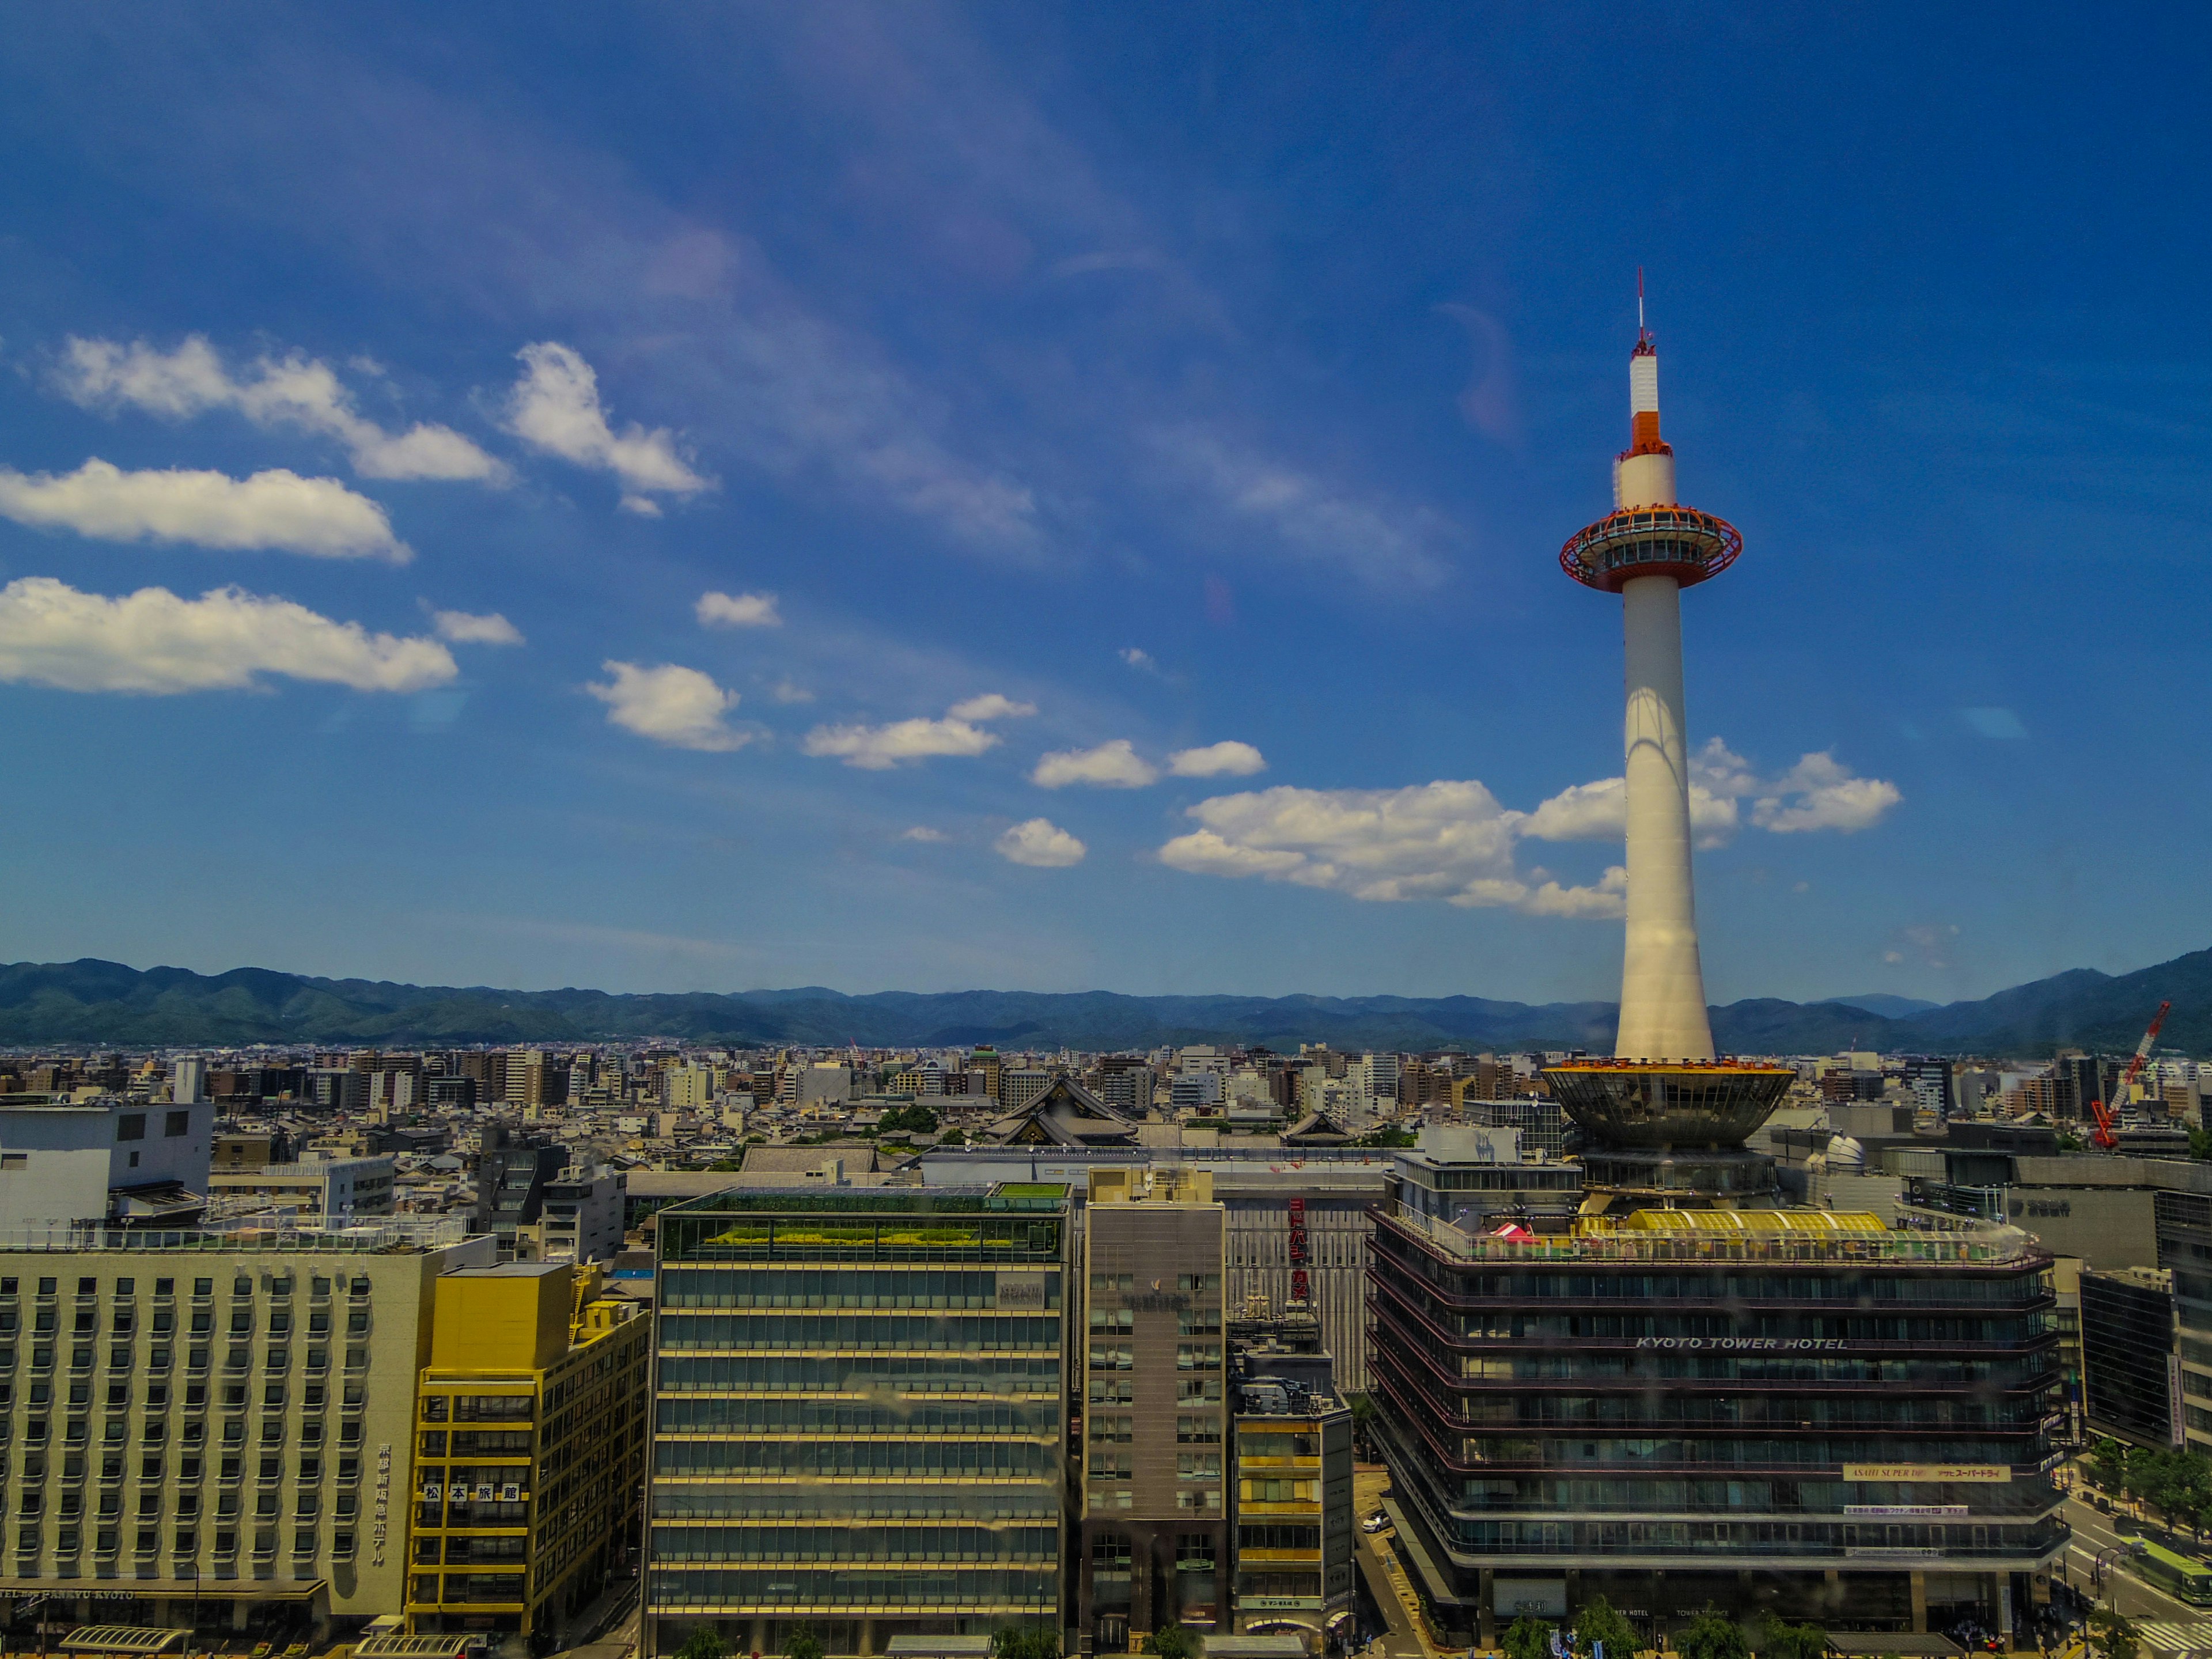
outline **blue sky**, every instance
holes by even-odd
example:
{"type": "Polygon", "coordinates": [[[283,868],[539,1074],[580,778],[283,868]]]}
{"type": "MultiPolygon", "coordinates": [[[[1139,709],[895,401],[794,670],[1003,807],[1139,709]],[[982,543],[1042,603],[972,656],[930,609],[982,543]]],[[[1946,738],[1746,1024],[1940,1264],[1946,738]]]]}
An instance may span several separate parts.
{"type": "Polygon", "coordinates": [[[0,953],[514,985],[731,989],[757,985],[1611,996],[1620,951],[1607,789],[1620,766],[1620,607],[1559,574],[1559,543],[1606,507],[1643,265],[1684,496],[1744,529],[1743,561],[1685,599],[1692,732],[1708,750],[1699,903],[1715,999],[1887,991],[1949,1000],[2078,964],[2119,970],[2212,944],[2204,848],[2207,635],[2206,24],[2186,9],[936,7],[85,6],[0,17],[0,738],[9,783],[0,953]]]}

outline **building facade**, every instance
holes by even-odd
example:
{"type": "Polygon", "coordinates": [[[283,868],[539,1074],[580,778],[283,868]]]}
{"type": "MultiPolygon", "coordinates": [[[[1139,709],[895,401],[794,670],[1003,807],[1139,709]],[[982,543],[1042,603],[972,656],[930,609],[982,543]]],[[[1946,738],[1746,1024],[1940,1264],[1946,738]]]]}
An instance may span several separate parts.
{"type": "Polygon", "coordinates": [[[56,1596],[82,1622],[182,1625],[299,1633],[398,1610],[404,1594],[404,1542],[416,1373],[428,1354],[435,1282],[442,1273],[491,1261],[489,1239],[427,1245],[373,1226],[332,1235],[144,1231],[85,1233],[76,1249],[0,1249],[0,1461],[5,1478],[4,1593],[56,1596]]]}
{"type": "Polygon", "coordinates": [[[1706,1602],[1877,1629],[1923,1630],[1949,1610],[2007,1629],[2065,1537],[2045,1421],[2057,1376],[2047,1255],[2014,1229],[1947,1234],[1892,1233],[1875,1218],[1808,1210],[1650,1207],[1549,1233],[1479,1221],[1462,1227],[1396,1203],[1377,1218],[1370,1370],[1395,1492],[1389,1506],[1419,1588],[1445,1628],[1489,1640],[1520,1611],[1564,1615],[1596,1592],[1655,1627],[1686,1616],[1706,1602]]]}
{"type": "Polygon", "coordinates": [[[406,1619],[409,1634],[484,1632],[518,1634],[545,1644],[558,1639],[563,1623],[602,1589],[635,1540],[641,1497],[649,1324],[639,1303],[599,1297],[599,1272],[562,1263],[514,1263],[453,1272],[438,1279],[432,1352],[419,1385],[406,1619]]]}
{"type": "Polygon", "coordinates": [[[1127,1166],[1091,1171],[1084,1218],[1085,1284],[1079,1566],[1080,1626],[1098,1652],[1128,1650],[1133,1636],[1177,1625],[1204,1632],[1225,1623],[1231,1559],[1228,1423],[1222,1289],[1227,1212],[1212,1197],[1212,1176],[1202,1170],[1127,1166]]]}
{"type": "Polygon", "coordinates": [[[1331,1380],[1331,1358],[1321,1344],[1319,1322],[1304,1309],[1292,1307],[1282,1314],[1231,1319],[1235,1536],[1234,1628],[1240,1632],[1295,1632],[1314,1655],[1324,1652],[1355,1622],[1352,1415],[1331,1380]]]}
{"type": "Polygon", "coordinates": [[[851,1189],[737,1187],[659,1211],[642,1640],[646,1656],[669,1655],[702,1625],[737,1651],[781,1651],[797,1625],[807,1624],[831,1655],[874,1655],[896,1636],[986,1634],[1009,1624],[1062,1628],[1066,1541],[1067,1362],[1073,1239],[1066,1188],[1052,1183],[994,1183],[987,1187],[851,1189]]]}
{"type": "Polygon", "coordinates": [[[2185,1443],[2184,1399],[2171,1274],[2158,1268],[2131,1268],[2111,1272],[2083,1271],[2080,1282],[2080,1321],[2084,1413],[2089,1432],[2117,1437],[2135,1444],[2163,1449],[2185,1443]]]}

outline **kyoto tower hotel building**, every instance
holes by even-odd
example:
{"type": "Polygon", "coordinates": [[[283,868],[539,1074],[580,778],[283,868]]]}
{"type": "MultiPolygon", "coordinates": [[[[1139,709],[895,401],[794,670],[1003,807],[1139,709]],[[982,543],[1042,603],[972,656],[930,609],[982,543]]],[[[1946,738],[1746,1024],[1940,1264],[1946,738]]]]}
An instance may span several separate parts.
{"type": "Polygon", "coordinates": [[[1660,434],[1657,351],[1642,331],[1630,362],[1631,446],[1615,464],[1615,510],[1568,539],[1559,561],[1577,581],[1622,599],[1626,646],[1626,938],[1616,1056],[1551,1067],[1544,1078],[1581,1132],[1579,1190],[1425,1150],[1401,1155],[1391,1199],[1377,1209],[1370,1268],[1370,1370],[1402,1557],[1436,1623],[1454,1639],[1492,1644],[1518,1614],[1565,1620],[1601,1593],[1652,1639],[1710,1603],[1745,1616],[1763,1609],[1837,1630],[1922,1632],[1967,1619],[2009,1632],[2049,1595],[2048,1566],[2068,1534],[2050,1474],[2049,1407],[2059,1379],[2050,1257],[2028,1235],[2003,1225],[1932,1234],[1784,1200],[1770,1157],[1745,1145],[1785,1094],[1792,1071],[1716,1056],[1705,997],[1694,909],[1680,609],[1681,591],[1726,571],[1743,548],[1732,526],[1675,500],[1674,453],[1660,434]]]}

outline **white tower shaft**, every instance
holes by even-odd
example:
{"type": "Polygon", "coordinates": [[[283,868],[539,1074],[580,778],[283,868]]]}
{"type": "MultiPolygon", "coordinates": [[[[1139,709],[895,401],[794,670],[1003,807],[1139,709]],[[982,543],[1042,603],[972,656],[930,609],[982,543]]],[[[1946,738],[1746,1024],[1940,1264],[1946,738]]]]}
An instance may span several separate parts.
{"type": "Polygon", "coordinates": [[[1627,884],[1625,958],[1616,1056],[1642,1060],[1711,1060],[1714,1054],[1704,988],[1694,908],[1679,583],[1674,576],[1656,574],[1631,579],[1623,586],[1626,674],[1625,758],[1627,884]]]}
{"type": "MultiPolygon", "coordinates": [[[[1694,908],[1679,583],[1675,575],[1655,574],[1629,579],[1620,588],[1624,605],[1626,684],[1625,757],[1627,892],[1624,975],[1615,1055],[1638,1060],[1711,1060],[1714,1053],[1705,995],[1694,908]]],[[[1659,437],[1658,357],[1644,340],[1631,360],[1632,451],[1615,465],[1616,509],[1674,505],[1674,456],[1659,437]]]]}

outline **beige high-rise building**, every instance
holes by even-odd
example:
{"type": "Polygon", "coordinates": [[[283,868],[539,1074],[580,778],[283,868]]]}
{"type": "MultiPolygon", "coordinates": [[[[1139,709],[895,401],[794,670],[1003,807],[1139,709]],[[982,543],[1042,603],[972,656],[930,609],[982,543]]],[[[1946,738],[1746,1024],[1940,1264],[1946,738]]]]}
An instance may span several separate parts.
{"type": "Polygon", "coordinates": [[[1211,1174],[1182,1168],[1126,1167],[1091,1171],[1085,1225],[1085,1431],[1079,1566],[1080,1622],[1097,1652],[1127,1650],[1137,1635],[1178,1624],[1204,1632],[1222,1625],[1231,1565],[1222,1299],[1227,1212],[1212,1199],[1211,1174]]]}
{"type": "Polygon", "coordinates": [[[0,1592],[52,1596],[54,1620],[236,1631],[246,1640],[326,1632],[331,1620],[398,1613],[404,1602],[416,1375],[429,1354],[434,1283],[443,1273],[494,1263],[490,1238],[422,1244],[387,1223],[260,1246],[261,1234],[111,1232],[87,1249],[0,1251],[0,1428],[4,1428],[5,1522],[0,1592]]]}

